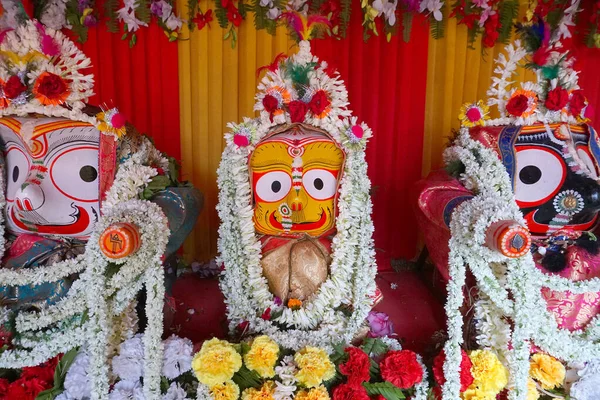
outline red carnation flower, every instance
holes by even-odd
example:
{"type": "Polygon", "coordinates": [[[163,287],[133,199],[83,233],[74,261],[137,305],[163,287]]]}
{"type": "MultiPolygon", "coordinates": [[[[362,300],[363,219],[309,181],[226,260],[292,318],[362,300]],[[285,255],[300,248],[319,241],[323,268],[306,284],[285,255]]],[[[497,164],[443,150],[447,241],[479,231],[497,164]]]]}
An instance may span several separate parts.
{"type": "Polygon", "coordinates": [[[262,319],[267,321],[271,319],[271,309],[270,307],[266,309],[261,316],[262,319]]]}
{"type": "Polygon", "coordinates": [[[267,95],[263,98],[262,103],[264,107],[264,108],[267,112],[272,113],[276,111],[279,107],[279,102],[276,97],[275,97],[271,95],[267,95]]]}
{"type": "Polygon", "coordinates": [[[6,400],[34,400],[40,392],[51,388],[53,384],[50,384],[38,378],[33,378],[27,379],[22,377],[14,382],[10,384],[6,393],[6,400]]]}
{"type": "Polygon", "coordinates": [[[303,102],[298,100],[294,100],[289,103],[288,106],[289,111],[291,120],[292,123],[303,122],[305,118],[308,108],[307,104],[303,102]]]}
{"type": "Polygon", "coordinates": [[[576,90],[571,93],[571,97],[569,103],[569,108],[572,114],[572,115],[576,116],[580,115],[583,109],[586,105],[586,98],[583,94],[583,90],[576,90]]]}
{"type": "Polygon", "coordinates": [[[241,14],[240,14],[238,9],[232,4],[234,3],[229,3],[227,9],[227,19],[231,22],[232,22],[234,26],[238,27],[241,23],[242,19],[241,14]]]}
{"type": "Polygon", "coordinates": [[[344,350],[349,356],[348,361],[345,363],[340,365],[339,368],[340,373],[348,377],[349,383],[353,385],[360,385],[364,382],[370,380],[370,358],[366,353],[359,348],[353,347],[349,347],[344,350]]]}
{"type": "Polygon", "coordinates": [[[37,366],[31,367],[23,367],[20,377],[22,379],[31,380],[36,378],[53,386],[54,376],[55,370],[58,363],[60,357],[57,356],[37,366]]]}
{"type": "Polygon", "coordinates": [[[414,352],[407,350],[403,350],[399,351],[389,351],[380,364],[381,376],[387,381],[402,389],[407,389],[412,387],[417,383],[421,382],[423,378],[423,369],[417,360],[417,356],[414,352]]]}
{"type": "MultiPolygon", "coordinates": [[[[473,383],[474,379],[471,372],[472,364],[470,359],[465,351],[461,349],[461,355],[462,357],[460,367],[460,379],[461,385],[460,392],[463,392],[473,383]]],[[[445,352],[442,350],[435,358],[433,362],[433,373],[435,380],[440,386],[444,385],[446,381],[443,370],[443,366],[446,359],[445,352]]]]}
{"type": "Polygon", "coordinates": [[[19,77],[15,75],[12,75],[5,84],[3,89],[5,97],[9,99],[13,99],[17,97],[24,92],[27,88],[21,81],[19,77]]]}
{"type": "Polygon", "coordinates": [[[483,43],[485,47],[494,47],[499,35],[498,29],[499,25],[499,14],[497,13],[489,16],[484,25],[485,32],[483,38],[483,43]]]}
{"type": "Polygon", "coordinates": [[[0,379],[0,398],[5,398],[7,393],[7,391],[10,385],[10,383],[7,379],[1,378],[0,379]]]}
{"type": "Polygon", "coordinates": [[[370,400],[365,388],[359,384],[358,386],[347,384],[341,384],[334,389],[333,394],[333,400],[370,400]]]}
{"type": "Polygon", "coordinates": [[[569,97],[567,90],[561,87],[556,87],[556,88],[548,92],[545,103],[545,107],[549,110],[557,111],[563,109],[566,105],[568,103],[569,97]]]}
{"type": "Polygon", "coordinates": [[[330,101],[325,91],[319,89],[313,96],[309,104],[309,108],[314,115],[319,115],[330,105],[330,101]]]}
{"type": "Polygon", "coordinates": [[[507,112],[514,116],[519,117],[526,111],[528,107],[528,97],[522,94],[511,98],[506,105],[507,112]]]}

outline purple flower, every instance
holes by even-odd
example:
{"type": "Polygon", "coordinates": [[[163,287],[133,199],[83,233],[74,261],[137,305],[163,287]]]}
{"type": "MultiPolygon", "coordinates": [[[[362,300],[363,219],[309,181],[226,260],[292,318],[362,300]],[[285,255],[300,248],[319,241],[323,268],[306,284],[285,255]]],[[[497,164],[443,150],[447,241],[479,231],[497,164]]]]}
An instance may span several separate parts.
{"type": "Polygon", "coordinates": [[[98,22],[96,17],[92,14],[90,14],[86,16],[83,22],[83,25],[89,28],[89,27],[93,27],[97,25],[98,22]]]}
{"type": "Polygon", "coordinates": [[[421,2],[420,0],[403,0],[403,2],[405,5],[408,11],[415,11],[413,12],[419,11],[419,7],[421,2]]]}
{"type": "Polygon", "coordinates": [[[282,304],[282,299],[277,296],[275,296],[274,301],[275,305],[277,306],[281,306],[282,304]]]}
{"type": "Polygon", "coordinates": [[[78,3],[79,14],[83,14],[84,10],[88,8],[92,8],[91,5],[92,1],[90,0],[79,0],[78,3]]]}
{"type": "Polygon", "coordinates": [[[389,317],[386,313],[372,311],[368,314],[367,319],[370,327],[370,331],[368,334],[369,337],[374,338],[388,336],[392,336],[394,332],[393,324],[389,317]]]}
{"type": "Polygon", "coordinates": [[[163,15],[163,2],[159,0],[160,1],[153,1],[150,8],[152,14],[158,17],[162,17],[163,15]]]}

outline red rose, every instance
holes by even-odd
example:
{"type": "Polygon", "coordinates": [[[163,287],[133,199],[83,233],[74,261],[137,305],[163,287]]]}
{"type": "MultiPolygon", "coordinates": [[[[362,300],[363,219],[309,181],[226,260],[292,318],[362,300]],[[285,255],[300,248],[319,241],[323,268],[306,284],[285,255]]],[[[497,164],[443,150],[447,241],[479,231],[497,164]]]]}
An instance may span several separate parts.
{"type": "Polygon", "coordinates": [[[571,114],[575,116],[579,116],[586,105],[586,98],[583,94],[583,90],[576,90],[571,93],[571,97],[569,103],[569,107],[571,114]]]}
{"type": "Polygon", "coordinates": [[[340,373],[348,377],[349,383],[353,385],[360,385],[364,382],[370,380],[370,358],[366,353],[359,348],[353,347],[349,347],[344,350],[349,356],[347,362],[339,366],[340,373]]]}
{"type": "MultiPolygon", "coordinates": [[[[474,379],[471,372],[472,364],[470,359],[465,351],[461,349],[461,355],[462,357],[460,367],[460,379],[461,385],[460,392],[463,392],[473,383],[474,379]]],[[[433,374],[436,382],[441,386],[445,384],[445,379],[443,370],[443,366],[446,359],[443,349],[435,358],[433,362],[433,374]]]]}
{"type": "Polygon", "coordinates": [[[557,111],[563,109],[566,105],[568,103],[569,97],[567,90],[561,87],[556,87],[556,88],[548,92],[545,103],[545,107],[549,110],[557,111]]]}
{"type": "Polygon", "coordinates": [[[520,95],[514,96],[510,99],[506,105],[507,112],[514,116],[520,117],[528,108],[528,97],[522,94],[520,95]]]}
{"type": "Polygon", "coordinates": [[[272,113],[278,109],[279,107],[279,102],[276,97],[275,97],[271,95],[267,95],[263,98],[262,103],[264,107],[264,108],[267,112],[272,113]]]}
{"type": "Polygon", "coordinates": [[[417,356],[414,352],[407,350],[403,350],[399,351],[389,351],[380,364],[381,376],[387,381],[402,389],[407,389],[412,387],[417,383],[421,382],[423,378],[423,369],[417,360],[417,356]]]}
{"type": "Polygon", "coordinates": [[[234,26],[238,27],[241,24],[242,18],[240,14],[238,9],[231,3],[229,3],[227,9],[227,19],[231,22],[232,22],[234,26]]]}
{"type": "Polygon", "coordinates": [[[13,99],[17,97],[28,88],[23,84],[18,76],[14,75],[15,76],[11,76],[5,84],[3,89],[5,96],[9,99],[13,99]]]}
{"type": "Polygon", "coordinates": [[[261,316],[262,319],[267,321],[271,319],[271,307],[267,308],[261,316]]]}
{"type": "Polygon", "coordinates": [[[62,103],[68,96],[68,87],[64,79],[57,75],[49,72],[45,72],[40,75],[36,81],[34,89],[36,96],[41,103],[47,105],[57,105],[62,103]]]}
{"type": "Polygon", "coordinates": [[[303,122],[305,118],[308,108],[307,104],[301,101],[296,100],[289,102],[288,106],[291,120],[292,123],[303,122]]]}
{"type": "Polygon", "coordinates": [[[326,92],[322,90],[318,90],[313,96],[309,104],[309,108],[314,115],[319,115],[330,105],[330,101],[327,96],[326,92]]]}
{"type": "Polygon", "coordinates": [[[356,386],[348,384],[341,384],[336,387],[333,392],[333,400],[370,400],[365,388],[360,385],[356,386]]]}

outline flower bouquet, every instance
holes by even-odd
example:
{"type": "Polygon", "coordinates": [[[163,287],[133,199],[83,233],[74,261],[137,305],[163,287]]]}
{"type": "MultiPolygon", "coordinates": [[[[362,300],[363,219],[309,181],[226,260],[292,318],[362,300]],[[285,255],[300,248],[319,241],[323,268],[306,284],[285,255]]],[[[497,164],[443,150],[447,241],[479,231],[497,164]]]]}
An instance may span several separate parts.
{"type": "Polygon", "coordinates": [[[408,350],[402,350],[398,342],[388,338],[367,338],[360,347],[338,345],[330,355],[323,348],[307,346],[295,352],[281,347],[268,336],[263,335],[246,342],[235,344],[214,338],[204,343],[192,362],[192,368],[199,382],[197,399],[234,400],[251,400],[266,399],[285,400],[289,399],[308,400],[367,400],[376,395],[391,400],[409,397],[425,399],[427,395],[427,373],[418,355],[408,350]]]}

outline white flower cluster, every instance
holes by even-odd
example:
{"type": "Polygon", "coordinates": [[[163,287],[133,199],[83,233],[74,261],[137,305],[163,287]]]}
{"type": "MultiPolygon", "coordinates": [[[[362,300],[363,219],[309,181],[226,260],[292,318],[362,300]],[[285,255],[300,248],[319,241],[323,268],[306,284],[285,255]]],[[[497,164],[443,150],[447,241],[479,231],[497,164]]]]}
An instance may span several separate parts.
{"type": "MultiPolygon", "coordinates": [[[[120,344],[118,355],[112,358],[112,371],[118,381],[108,396],[109,400],[127,400],[132,399],[145,400],[150,398],[144,392],[142,381],[144,374],[144,366],[147,361],[145,356],[144,335],[138,334],[120,344]]],[[[163,342],[164,351],[162,359],[162,376],[172,381],[191,369],[193,346],[191,340],[173,335],[163,342]]],[[[58,399],[68,400],[72,399],[85,400],[93,397],[91,382],[90,356],[87,350],[81,350],[66,374],[63,394],[58,399]]],[[[172,382],[166,393],[160,398],[164,400],[186,400],[186,392],[178,383],[172,382]]]]}
{"type": "Polygon", "coordinates": [[[227,145],[218,171],[219,201],[217,209],[222,222],[219,229],[219,254],[225,268],[221,282],[221,288],[226,298],[230,328],[235,329],[241,322],[248,321],[250,332],[261,332],[270,336],[282,346],[296,350],[307,345],[317,345],[332,350],[332,344],[342,341],[349,342],[362,325],[372,305],[371,295],[375,292],[375,279],[376,269],[372,232],[370,188],[364,149],[371,132],[365,124],[358,125],[348,108],[347,92],[338,75],[332,78],[325,73],[326,66],[311,54],[308,42],[301,42],[299,53],[291,57],[291,62],[301,65],[317,63],[318,67],[309,73],[310,83],[307,93],[325,90],[331,98],[330,112],[324,118],[308,117],[306,123],[325,129],[348,153],[338,195],[337,233],[333,240],[333,257],[330,267],[330,275],[313,297],[304,302],[302,308],[293,310],[276,302],[262,273],[260,243],[256,236],[252,219],[253,211],[248,166],[248,156],[258,142],[277,124],[291,122],[285,112],[272,120],[262,104],[262,100],[270,88],[285,87],[292,97],[296,96],[291,81],[285,77],[281,69],[268,73],[259,87],[255,109],[261,112],[260,119],[246,120],[238,125],[230,125],[233,132],[226,135],[227,145]],[[249,146],[238,146],[234,141],[235,134],[243,134],[248,138],[249,146]],[[352,141],[347,132],[354,127],[361,133],[358,141],[352,141]],[[260,316],[270,307],[272,314],[279,314],[272,320],[265,320],[260,316]],[[349,317],[339,310],[340,306],[352,306],[352,313],[349,317]],[[280,325],[287,325],[290,330],[281,330],[280,325]]]}
{"type": "Polygon", "coordinates": [[[53,29],[58,30],[67,27],[66,15],[66,10],[67,0],[49,0],[43,10],[40,18],[40,22],[46,26],[53,29]]]}
{"type": "Polygon", "coordinates": [[[495,221],[510,220],[525,225],[522,214],[515,201],[509,176],[504,166],[493,151],[471,138],[467,128],[463,128],[454,146],[446,150],[445,156],[446,162],[459,161],[465,166],[465,171],[460,180],[472,188],[477,196],[457,207],[452,216],[449,265],[450,275],[446,308],[449,339],[445,347],[447,359],[444,370],[447,381],[443,389],[443,400],[457,399],[460,387],[459,368],[461,358],[460,347],[463,339],[462,330],[463,321],[460,309],[464,299],[463,290],[467,266],[475,277],[478,290],[484,295],[475,310],[480,319],[478,326],[481,330],[478,341],[500,355],[507,362],[510,373],[510,400],[525,400],[527,393],[527,382],[529,371],[529,355],[531,343],[565,362],[584,362],[600,357],[599,330],[600,318],[596,317],[585,330],[571,332],[559,328],[554,317],[548,310],[541,293],[542,287],[550,287],[556,290],[567,290],[577,293],[597,291],[600,287],[597,279],[572,283],[563,278],[547,277],[537,269],[530,253],[518,259],[510,259],[485,246],[486,229],[495,221]],[[505,276],[498,277],[497,264],[506,265],[505,276]],[[504,321],[507,317],[511,319],[514,325],[511,330],[504,321]],[[505,344],[510,340],[512,349],[505,344]]]}

